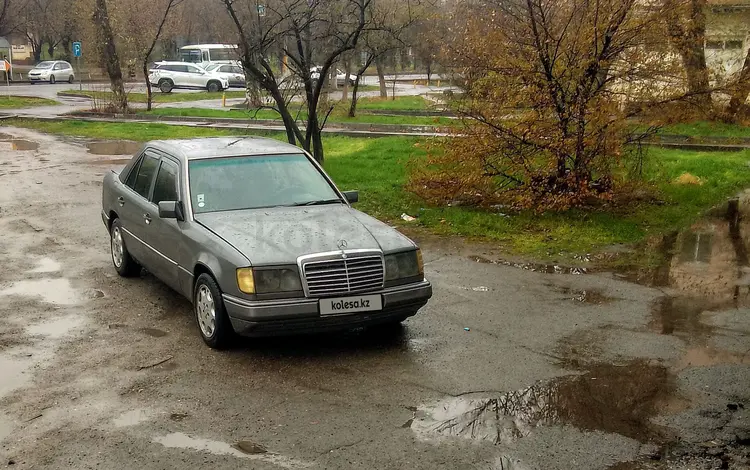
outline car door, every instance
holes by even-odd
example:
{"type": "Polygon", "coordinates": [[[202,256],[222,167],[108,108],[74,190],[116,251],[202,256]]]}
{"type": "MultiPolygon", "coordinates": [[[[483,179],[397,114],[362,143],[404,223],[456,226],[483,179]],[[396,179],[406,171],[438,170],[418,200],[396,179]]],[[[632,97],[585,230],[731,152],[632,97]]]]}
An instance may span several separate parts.
{"type": "Polygon", "coordinates": [[[155,176],[159,166],[160,156],[148,148],[141,157],[139,162],[134,166],[126,181],[126,192],[120,201],[120,216],[125,238],[125,242],[129,252],[140,264],[150,270],[150,257],[154,255],[147,246],[148,242],[146,227],[153,219],[155,211],[149,206],[153,205],[149,200],[155,176]]]}
{"type": "Polygon", "coordinates": [[[188,81],[191,87],[201,88],[205,86],[206,82],[204,75],[204,71],[196,66],[187,65],[187,71],[188,81]]]}
{"type": "Polygon", "coordinates": [[[179,251],[183,245],[181,241],[181,226],[182,222],[175,219],[161,219],[158,215],[158,202],[163,201],[179,201],[179,163],[170,157],[163,154],[156,177],[151,197],[151,202],[155,215],[145,229],[148,240],[148,248],[154,252],[155,256],[149,269],[154,275],[173,288],[179,291],[178,278],[178,269],[179,251]]]}
{"type": "Polygon", "coordinates": [[[187,72],[187,66],[183,65],[176,64],[168,66],[171,71],[169,75],[173,82],[175,87],[190,87],[189,79],[187,72]]]}

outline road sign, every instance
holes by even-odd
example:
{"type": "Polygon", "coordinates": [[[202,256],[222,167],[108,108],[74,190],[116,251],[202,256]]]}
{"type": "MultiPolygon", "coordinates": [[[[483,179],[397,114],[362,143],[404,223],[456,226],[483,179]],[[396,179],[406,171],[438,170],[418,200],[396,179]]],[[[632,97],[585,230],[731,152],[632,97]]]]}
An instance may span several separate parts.
{"type": "Polygon", "coordinates": [[[257,6],[258,16],[263,17],[267,16],[266,15],[266,9],[265,5],[259,5],[257,6]]]}
{"type": "Polygon", "coordinates": [[[81,42],[73,42],[72,46],[73,52],[73,56],[76,57],[81,57],[82,53],[81,42]]]}

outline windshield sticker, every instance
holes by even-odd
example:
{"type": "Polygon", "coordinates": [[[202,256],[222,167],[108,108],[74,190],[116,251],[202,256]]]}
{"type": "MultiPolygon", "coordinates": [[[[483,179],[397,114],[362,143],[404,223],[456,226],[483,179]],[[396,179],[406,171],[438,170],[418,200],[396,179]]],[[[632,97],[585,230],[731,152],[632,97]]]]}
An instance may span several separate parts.
{"type": "Polygon", "coordinates": [[[197,196],[198,206],[199,208],[203,208],[205,205],[205,195],[203,194],[198,194],[197,196]]]}

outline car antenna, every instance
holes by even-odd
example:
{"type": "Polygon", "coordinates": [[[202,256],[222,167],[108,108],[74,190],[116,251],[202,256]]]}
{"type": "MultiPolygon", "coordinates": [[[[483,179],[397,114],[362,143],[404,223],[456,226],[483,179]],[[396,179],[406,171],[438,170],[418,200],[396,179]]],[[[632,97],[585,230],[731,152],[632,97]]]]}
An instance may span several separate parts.
{"type": "Polygon", "coordinates": [[[251,136],[245,136],[240,138],[239,138],[232,142],[226,145],[228,146],[225,147],[229,147],[251,136]]]}

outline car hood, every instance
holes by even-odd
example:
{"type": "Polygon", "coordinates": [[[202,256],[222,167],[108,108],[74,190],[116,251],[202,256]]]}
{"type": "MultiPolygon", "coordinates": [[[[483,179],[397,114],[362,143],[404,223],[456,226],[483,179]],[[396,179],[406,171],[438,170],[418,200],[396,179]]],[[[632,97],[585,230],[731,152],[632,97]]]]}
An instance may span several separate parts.
{"type": "Polygon", "coordinates": [[[382,249],[385,253],[415,247],[414,242],[387,225],[348,206],[342,204],[307,207],[283,207],[196,214],[195,220],[232,245],[250,260],[253,265],[295,264],[299,256],[324,252],[339,251],[342,239],[346,242],[346,250],[359,249],[382,249]]]}

